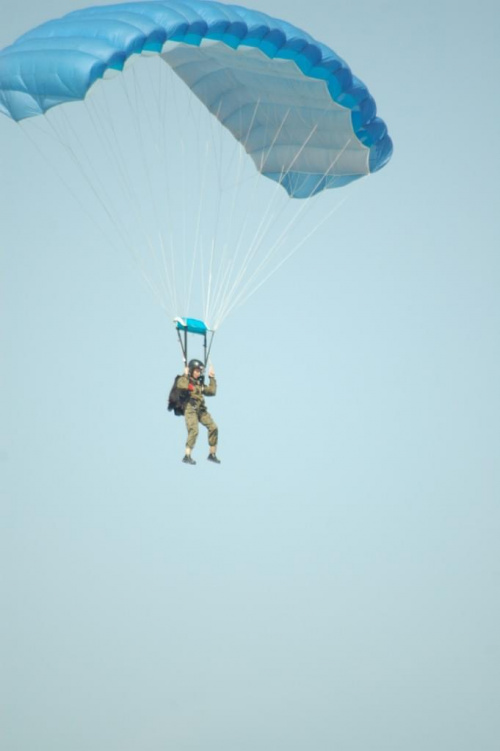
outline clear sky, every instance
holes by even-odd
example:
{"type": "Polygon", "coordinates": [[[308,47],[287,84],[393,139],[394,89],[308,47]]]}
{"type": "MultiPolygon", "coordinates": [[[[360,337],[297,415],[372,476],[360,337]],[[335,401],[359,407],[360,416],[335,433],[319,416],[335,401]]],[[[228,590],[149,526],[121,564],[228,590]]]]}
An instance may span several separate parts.
{"type": "MultiPolygon", "coordinates": [[[[112,251],[13,122],[0,117],[0,199],[1,371],[0,418],[2,715],[0,745],[6,751],[495,751],[500,739],[499,507],[500,493],[500,306],[498,104],[500,10],[496,2],[373,0],[318,2],[251,0],[250,6],[291,21],[336,50],[371,90],[396,145],[393,159],[383,171],[354,185],[334,217],[242,308],[227,319],[217,336],[212,354],[220,389],[210,408],[220,427],[220,467],[206,464],[206,435],[200,435],[196,467],[183,466],[184,425],[164,409],[166,396],[181,362],[171,323],[146,289],[129,257],[112,251]]],[[[0,48],[38,23],[82,6],[80,0],[19,0],[0,9],[0,48]]]]}

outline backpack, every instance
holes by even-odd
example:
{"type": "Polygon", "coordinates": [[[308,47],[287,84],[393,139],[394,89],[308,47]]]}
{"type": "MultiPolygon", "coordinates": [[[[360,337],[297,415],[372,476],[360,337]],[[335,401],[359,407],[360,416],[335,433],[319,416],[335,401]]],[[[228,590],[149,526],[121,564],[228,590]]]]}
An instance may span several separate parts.
{"type": "Polygon", "coordinates": [[[188,390],[179,389],[177,385],[178,381],[182,376],[178,375],[175,379],[168,398],[168,411],[173,411],[176,416],[180,416],[184,415],[186,405],[190,395],[188,390]]]}

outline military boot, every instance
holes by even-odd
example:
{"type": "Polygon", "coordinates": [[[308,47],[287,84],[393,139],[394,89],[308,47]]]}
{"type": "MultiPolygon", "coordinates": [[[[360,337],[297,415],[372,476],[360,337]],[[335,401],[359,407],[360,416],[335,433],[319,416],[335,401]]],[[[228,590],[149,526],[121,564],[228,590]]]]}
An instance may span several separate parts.
{"type": "Polygon", "coordinates": [[[191,456],[186,454],[183,458],[182,461],[182,462],[187,464],[194,465],[196,464],[196,461],[192,459],[192,457],[191,456]]]}
{"type": "Polygon", "coordinates": [[[215,453],[210,453],[207,458],[208,460],[214,463],[220,464],[221,463],[219,459],[217,457],[215,453]]]}

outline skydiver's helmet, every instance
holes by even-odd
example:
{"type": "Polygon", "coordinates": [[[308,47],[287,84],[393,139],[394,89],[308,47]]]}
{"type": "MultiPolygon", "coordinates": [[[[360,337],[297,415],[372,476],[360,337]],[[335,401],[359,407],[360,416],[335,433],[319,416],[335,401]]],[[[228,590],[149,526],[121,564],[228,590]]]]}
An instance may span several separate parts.
{"type": "Polygon", "coordinates": [[[188,364],[189,373],[192,377],[193,372],[196,368],[200,370],[200,378],[202,378],[203,377],[204,365],[200,360],[196,359],[191,359],[188,364]]]}

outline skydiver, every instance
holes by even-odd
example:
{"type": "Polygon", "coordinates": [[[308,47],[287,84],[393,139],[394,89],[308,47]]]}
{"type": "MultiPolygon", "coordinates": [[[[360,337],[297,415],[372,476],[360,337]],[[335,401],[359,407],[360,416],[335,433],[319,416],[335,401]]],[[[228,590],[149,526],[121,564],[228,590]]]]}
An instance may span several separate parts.
{"type": "Polygon", "coordinates": [[[184,413],[187,432],[185,455],[182,460],[184,463],[194,465],[196,463],[191,454],[197,440],[200,423],[206,427],[208,431],[209,454],[208,460],[219,465],[220,461],[216,455],[218,436],[218,428],[206,407],[204,397],[215,396],[217,387],[213,365],[209,370],[209,384],[205,385],[203,377],[204,364],[200,361],[194,358],[184,369],[184,375],[180,377],[177,383],[177,388],[181,391],[188,391],[189,395],[184,413]]]}

